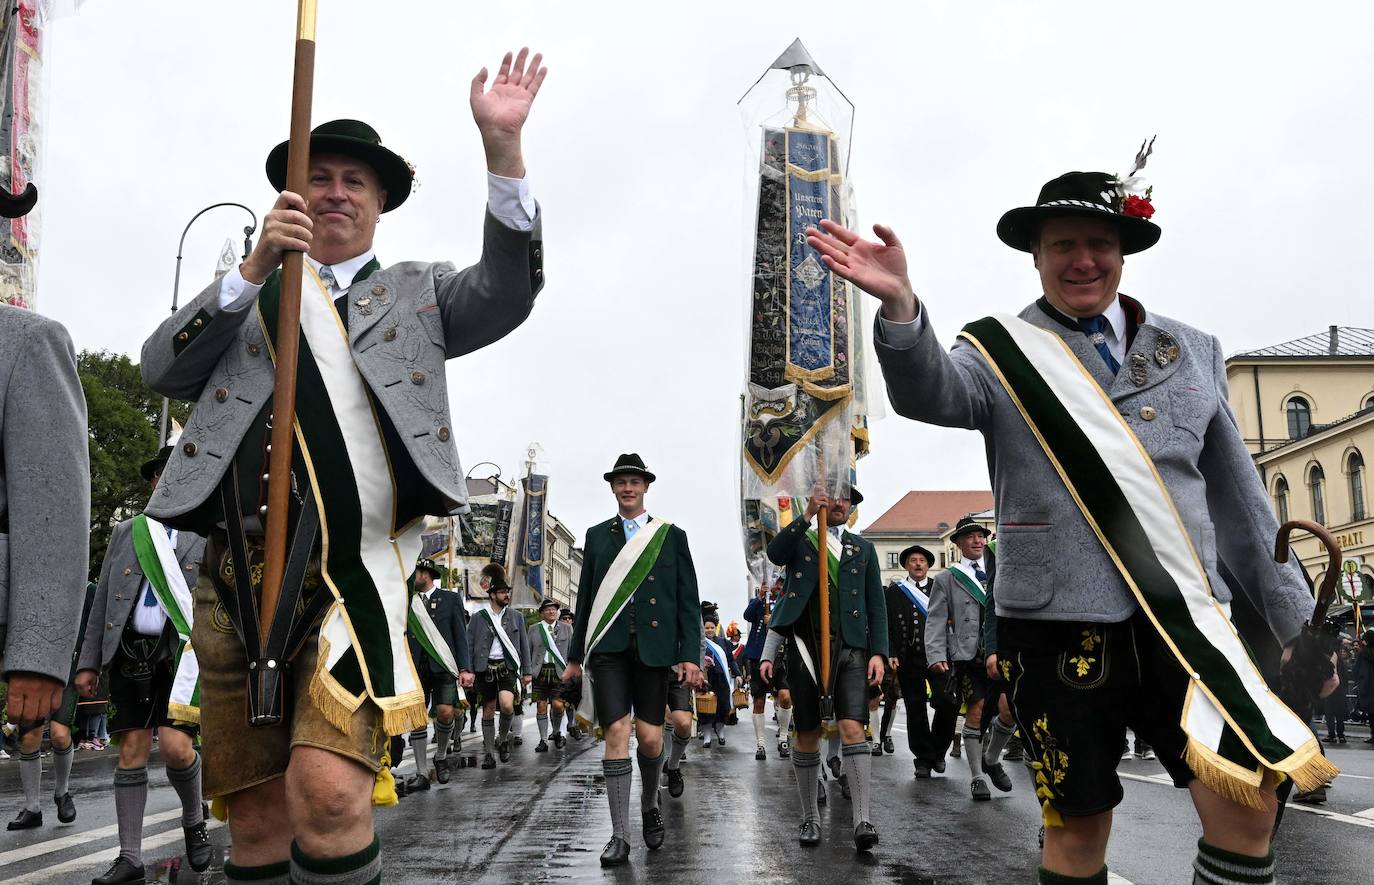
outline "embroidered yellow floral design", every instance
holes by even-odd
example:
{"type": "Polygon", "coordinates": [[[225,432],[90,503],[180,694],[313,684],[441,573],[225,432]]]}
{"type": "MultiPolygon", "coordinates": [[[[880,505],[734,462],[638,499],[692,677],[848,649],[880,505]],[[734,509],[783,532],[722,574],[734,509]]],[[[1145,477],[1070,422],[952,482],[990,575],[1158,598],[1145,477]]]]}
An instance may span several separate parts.
{"type": "Polygon", "coordinates": [[[1089,672],[1091,665],[1097,661],[1097,658],[1082,655],[1070,658],[1068,662],[1075,665],[1077,676],[1081,678],[1089,672]]]}
{"type": "Polygon", "coordinates": [[[1068,754],[1058,748],[1057,739],[1050,733],[1047,716],[1041,716],[1032,726],[1033,746],[1039,749],[1039,759],[1030,761],[1036,786],[1036,797],[1041,800],[1043,820],[1046,826],[1063,827],[1062,815],[1052,806],[1051,801],[1057,794],[1055,788],[1065,780],[1069,763],[1068,754]]]}
{"type": "Polygon", "coordinates": [[[999,660],[998,664],[1004,681],[1011,682],[1011,660],[1003,660],[999,660]]]}
{"type": "Polygon", "coordinates": [[[1082,649],[1086,652],[1093,652],[1102,641],[1099,633],[1096,628],[1089,628],[1082,631],[1083,638],[1081,642],[1082,649]]]}

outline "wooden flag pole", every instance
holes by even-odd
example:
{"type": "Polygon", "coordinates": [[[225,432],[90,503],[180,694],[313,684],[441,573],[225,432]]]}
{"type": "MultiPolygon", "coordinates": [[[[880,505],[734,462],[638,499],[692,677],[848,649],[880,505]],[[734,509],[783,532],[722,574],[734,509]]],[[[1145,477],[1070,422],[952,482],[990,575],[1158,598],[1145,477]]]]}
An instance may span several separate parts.
{"type": "MultiPolygon", "coordinates": [[[[299,343],[301,289],[304,254],[290,250],[284,254],[281,270],[281,291],[277,325],[276,372],[271,427],[264,574],[259,612],[259,626],[262,645],[266,645],[280,595],[284,572],[288,524],[299,343]]],[[[298,18],[295,51],[286,190],[303,196],[308,188],[310,129],[313,92],[317,0],[298,0],[298,18]]]]}
{"type": "Polygon", "coordinates": [[[831,660],[830,612],[828,590],[829,581],[828,566],[828,507],[822,507],[819,512],[818,537],[818,549],[820,566],[818,587],[820,611],[820,668],[821,682],[819,695],[823,698],[829,695],[831,660]]]}

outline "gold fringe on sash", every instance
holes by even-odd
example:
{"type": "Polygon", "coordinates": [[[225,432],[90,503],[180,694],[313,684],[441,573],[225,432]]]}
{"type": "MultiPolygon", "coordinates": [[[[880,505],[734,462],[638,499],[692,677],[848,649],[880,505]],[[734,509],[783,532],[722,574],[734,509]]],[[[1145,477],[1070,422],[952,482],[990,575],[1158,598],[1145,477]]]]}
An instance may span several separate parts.
{"type": "MultiPolygon", "coordinates": [[[[1261,766],[1252,771],[1238,767],[1195,739],[1188,738],[1184,759],[1192,771],[1207,788],[1230,801],[1255,810],[1264,811],[1271,805],[1273,800],[1261,787],[1265,768],[1261,766]]],[[[1318,752],[1314,752],[1304,762],[1286,772],[1273,771],[1280,779],[1286,775],[1292,777],[1298,791],[1308,792],[1328,782],[1339,774],[1339,769],[1318,752]]]]}
{"type": "MultiPolygon", "coordinates": [[[[321,635],[316,670],[309,683],[310,700],[326,719],[343,734],[351,734],[352,715],[369,699],[367,694],[356,696],[347,691],[329,672],[325,664],[328,658],[329,644],[321,635]]],[[[372,699],[383,713],[383,729],[390,737],[428,726],[429,719],[422,692],[417,690],[383,700],[372,699]]]]}
{"type": "Polygon", "coordinates": [[[192,725],[200,725],[200,711],[199,707],[174,703],[169,703],[168,708],[168,717],[176,722],[184,723],[192,725]]]}

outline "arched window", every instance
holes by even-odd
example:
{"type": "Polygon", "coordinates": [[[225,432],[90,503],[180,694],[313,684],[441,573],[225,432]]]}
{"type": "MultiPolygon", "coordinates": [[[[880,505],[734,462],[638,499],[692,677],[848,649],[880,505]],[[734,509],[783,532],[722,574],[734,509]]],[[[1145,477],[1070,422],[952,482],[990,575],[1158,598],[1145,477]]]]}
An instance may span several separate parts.
{"type": "Polygon", "coordinates": [[[1326,520],[1324,497],[1324,472],[1319,464],[1314,464],[1309,473],[1309,480],[1313,517],[1314,521],[1325,526],[1326,520]]]}
{"type": "Polygon", "coordinates": [[[1285,477],[1279,475],[1275,482],[1274,491],[1278,521],[1282,524],[1289,521],[1289,486],[1285,477]]]}
{"type": "Polygon", "coordinates": [[[1311,427],[1311,410],[1310,405],[1304,397],[1294,396],[1289,400],[1286,408],[1288,429],[1290,439],[1299,439],[1307,435],[1311,427]]]}
{"type": "Polygon", "coordinates": [[[1347,469],[1352,512],[1352,521],[1364,520],[1367,515],[1364,492],[1364,465],[1361,453],[1355,450],[1349,456],[1347,463],[1347,469]]]}
{"type": "Polygon", "coordinates": [[[1366,398],[1363,404],[1363,409],[1374,409],[1374,394],[1372,394],[1366,398]]]}

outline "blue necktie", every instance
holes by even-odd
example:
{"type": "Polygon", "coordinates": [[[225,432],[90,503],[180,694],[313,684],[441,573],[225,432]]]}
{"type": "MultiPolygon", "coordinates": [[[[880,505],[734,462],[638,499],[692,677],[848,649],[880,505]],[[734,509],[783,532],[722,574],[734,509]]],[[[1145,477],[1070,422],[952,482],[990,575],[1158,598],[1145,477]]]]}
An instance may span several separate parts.
{"type": "Polygon", "coordinates": [[[1078,327],[1088,336],[1114,376],[1120,370],[1120,364],[1111,351],[1107,343],[1105,331],[1109,327],[1105,316],[1099,316],[1077,319],[1078,327]]]}
{"type": "Polygon", "coordinates": [[[318,276],[326,285],[330,289],[339,288],[335,275],[330,266],[325,265],[320,268],[318,276]]]}
{"type": "Polygon", "coordinates": [[[634,519],[623,519],[624,527],[627,540],[633,537],[639,527],[638,522],[634,519]]]}
{"type": "MultiPolygon", "coordinates": [[[[146,607],[156,606],[158,604],[150,582],[145,577],[145,582],[148,586],[141,604],[146,607]]],[[[173,530],[171,527],[165,527],[168,538],[171,539],[173,530]]]]}
{"type": "Polygon", "coordinates": [[[987,574],[977,562],[972,563],[974,571],[975,577],[980,583],[987,583],[987,574]]]}

